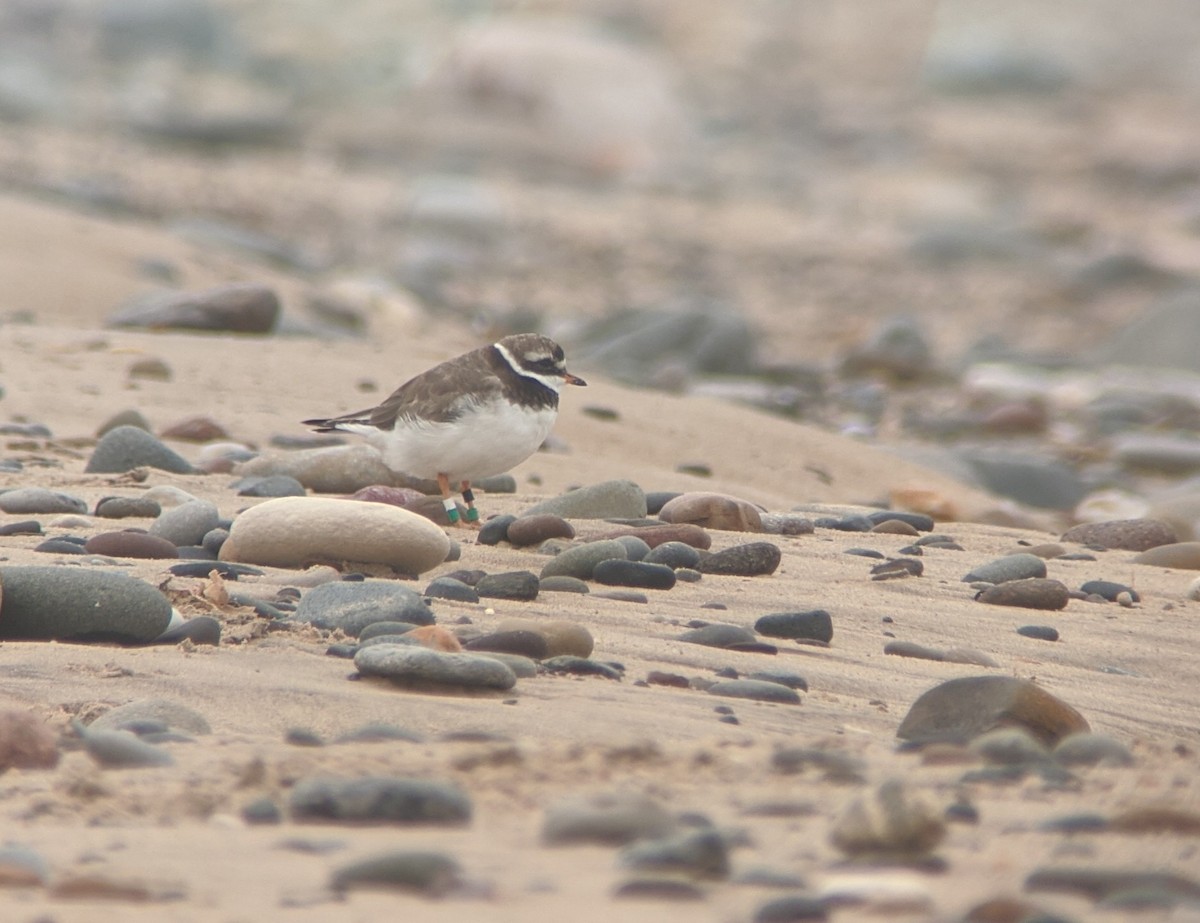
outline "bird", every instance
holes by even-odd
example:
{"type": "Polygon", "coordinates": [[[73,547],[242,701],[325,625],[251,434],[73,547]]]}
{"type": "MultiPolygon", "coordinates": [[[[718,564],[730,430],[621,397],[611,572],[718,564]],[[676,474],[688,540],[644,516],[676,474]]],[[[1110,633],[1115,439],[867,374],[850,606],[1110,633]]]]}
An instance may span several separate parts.
{"type": "Polygon", "coordinates": [[[584,386],[587,382],[566,370],[564,351],[554,340],[536,333],[518,333],[447,360],[406,381],[377,406],[339,416],[301,421],[315,431],[361,434],[380,452],[385,465],[392,471],[418,477],[436,479],[450,524],[480,527],[471,482],[507,471],[537,451],[548,435],[557,417],[560,390],[566,385],[584,386]],[[465,522],[461,521],[450,483],[456,482],[466,506],[465,522]]]}

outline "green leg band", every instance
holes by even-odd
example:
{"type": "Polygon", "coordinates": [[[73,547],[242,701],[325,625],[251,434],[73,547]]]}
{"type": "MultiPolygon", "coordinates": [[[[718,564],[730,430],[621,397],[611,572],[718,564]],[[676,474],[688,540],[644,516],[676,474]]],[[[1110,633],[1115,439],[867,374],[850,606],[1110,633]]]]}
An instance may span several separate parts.
{"type": "Polygon", "coordinates": [[[474,522],[479,520],[479,513],[477,509],[473,507],[469,507],[466,512],[466,520],[470,522],[474,522]]]}

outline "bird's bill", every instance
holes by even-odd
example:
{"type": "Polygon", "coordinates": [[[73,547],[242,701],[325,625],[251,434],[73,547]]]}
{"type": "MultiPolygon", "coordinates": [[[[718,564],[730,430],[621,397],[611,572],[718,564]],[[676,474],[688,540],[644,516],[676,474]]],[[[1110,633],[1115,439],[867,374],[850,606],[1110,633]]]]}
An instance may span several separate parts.
{"type": "Polygon", "coordinates": [[[586,386],[586,381],[581,378],[570,373],[564,372],[563,379],[566,384],[582,386],[586,386]]]}

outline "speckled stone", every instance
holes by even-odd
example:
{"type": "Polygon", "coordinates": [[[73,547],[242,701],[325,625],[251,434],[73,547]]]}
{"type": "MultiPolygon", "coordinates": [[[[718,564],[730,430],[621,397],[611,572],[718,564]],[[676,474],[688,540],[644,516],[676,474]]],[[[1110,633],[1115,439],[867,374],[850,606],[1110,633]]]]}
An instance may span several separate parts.
{"type": "Polygon", "coordinates": [[[782,555],[780,548],[772,543],[766,542],[755,542],[733,546],[712,554],[700,562],[701,573],[732,576],[757,576],[768,575],[774,572],[780,564],[782,555]]]}
{"type": "Polygon", "coordinates": [[[1134,551],[1145,551],[1155,547],[1174,543],[1178,540],[1174,527],[1160,520],[1142,518],[1079,524],[1067,530],[1061,537],[1061,541],[1072,542],[1089,545],[1099,545],[1107,548],[1134,551]]]}
{"type": "Polygon", "coordinates": [[[1060,610],[1066,607],[1070,598],[1070,590],[1058,580],[1050,579],[1029,578],[1007,581],[987,588],[980,592],[976,598],[980,602],[994,605],[1019,607],[1043,610],[1060,610]]]}

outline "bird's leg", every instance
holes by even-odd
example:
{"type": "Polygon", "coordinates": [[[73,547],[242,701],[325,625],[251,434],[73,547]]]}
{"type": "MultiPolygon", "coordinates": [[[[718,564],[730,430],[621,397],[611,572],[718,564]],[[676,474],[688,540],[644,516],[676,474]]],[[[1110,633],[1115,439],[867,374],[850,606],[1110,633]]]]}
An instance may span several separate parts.
{"type": "Polygon", "coordinates": [[[459,514],[456,503],[451,494],[448,476],[443,473],[437,473],[437,480],[442,496],[443,505],[451,526],[459,524],[459,514]]]}
{"type": "Polygon", "coordinates": [[[474,496],[469,480],[462,480],[460,485],[461,489],[461,493],[467,507],[465,518],[468,524],[478,527],[479,521],[479,513],[474,504],[474,496]]]}

